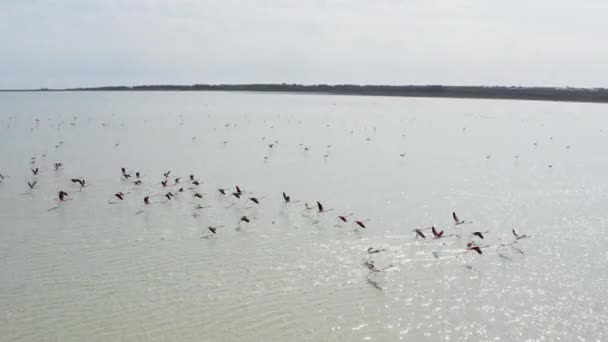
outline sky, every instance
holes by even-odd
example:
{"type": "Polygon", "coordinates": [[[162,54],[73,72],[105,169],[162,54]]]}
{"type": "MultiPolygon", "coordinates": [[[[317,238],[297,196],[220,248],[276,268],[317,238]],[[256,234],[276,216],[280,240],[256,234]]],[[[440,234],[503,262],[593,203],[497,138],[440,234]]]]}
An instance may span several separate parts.
{"type": "Polygon", "coordinates": [[[608,87],[608,19],[608,0],[533,0],[214,0],[0,0],[0,88],[55,88],[112,85],[220,83],[392,84],[498,85],[543,86],[608,87]]]}

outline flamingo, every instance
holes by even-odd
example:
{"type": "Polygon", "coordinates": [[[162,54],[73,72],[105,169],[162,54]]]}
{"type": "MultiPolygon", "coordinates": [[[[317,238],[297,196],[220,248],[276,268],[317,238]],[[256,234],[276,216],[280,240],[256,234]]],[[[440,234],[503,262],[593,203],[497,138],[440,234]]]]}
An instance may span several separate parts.
{"type": "Polygon", "coordinates": [[[456,213],[454,211],[452,214],[453,219],[455,223],[455,225],[459,225],[465,223],[465,221],[461,220],[460,221],[456,213]]]}
{"type": "Polygon", "coordinates": [[[473,232],[472,235],[479,237],[480,239],[484,239],[484,237],[482,233],[483,232],[481,232],[475,231],[477,232],[473,232]]]}
{"type": "Polygon", "coordinates": [[[34,168],[36,169],[31,169],[31,170],[34,175],[38,175],[39,171],[39,168],[34,168]]]}
{"type": "Polygon", "coordinates": [[[530,238],[532,237],[526,234],[517,234],[519,233],[515,230],[517,229],[512,229],[512,232],[516,239],[517,240],[523,239],[526,238],[530,238]]]}
{"type": "Polygon", "coordinates": [[[27,183],[30,188],[30,189],[34,189],[35,185],[36,187],[37,181],[35,181],[37,180],[33,181],[33,183],[31,183],[28,181],[27,183]]]}
{"type": "Polygon", "coordinates": [[[124,193],[120,192],[117,193],[113,195],[115,196],[115,197],[122,201],[123,199],[124,201],[124,193]]]}
{"type": "Polygon", "coordinates": [[[196,197],[200,199],[204,198],[203,197],[200,193],[196,192],[194,195],[194,197],[196,197]]]}
{"type": "Polygon", "coordinates": [[[168,171],[163,174],[165,178],[168,178],[171,172],[172,171],[168,171]]]}
{"type": "Polygon", "coordinates": [[[477,245],[472,242],[468,242],[470,243],[467,243],[466,253],[471,252],[469,251],[474,251],[481,255],[482,254],[483,254],[481,249],[480,246],[477,245]]]}
{"type": "Polygon", "coordinates": [[[437,239],[442,237],[444,232],[445,231],[437,231],[435,227],[433,225],[431,229],[433,234],[437,239]]]}
{"type": "Polygon", "coordinates": [[[145,198],[144,196],[144,203],[147,205],[151,204],[150,200],[150,196],[146,196],[145,198]]]}
{"type": "Polygon", "coordinates": [[[69,196],[68,195],[68,193],[64,191],[59,191],[58,196],[60,201],[65,201],[65,197],[69,196]]]}
{"type": "Polygon", "coordinates": [[[249,223],[250,221],[250,219],[246,216],[242,216],[240,219],[240,221],[243,221],[249,223]]]}
{"type": "Polygon", "coordinates": [[[286,203],[290,203],[290,196],[286,195],[285,191],[284,193],[283,191],[282,195],[285,202],[286,203]]]}
{"type": "Polygon", "coordinates": [[[84,179],[73,178],[72,177],[71,182],[76,183],[78,183],[82,186],[80,187],[84,187],[86,183],[84,179]]]}
{"type": "Polygon", "coordinates": [[[138,178],[139,180],[140,176],[140,172],[136,172],[136,178],[138,178]]]}
{"type": "Polygon", "coordinates": [[[218,190],[222,195],[226,195],[226,193],[225,189],[220,189],[222,188],[218,189],[218,190]]]}
{"type": "Polygon", "coordinates": [[[414,231],[417,235],[417,237],[422,237],[420,238],[426,239],[426,237],[424,233],[423,233],[421,229],[414,229],[414,231]]]}
{"type": "Polygon", "coordinates": [[[259,200],[255,197],[252,197],[248,199],[257,204],[259,204],[259,200]]]}
{"type": "Polygon", "coordinates": [[[174,196],[171,192],[167,192],[165,195],[165,197],[169,200],[171,200],[174,196]]]}
{"type": "Polygon", "coordinates": [[[362,221],[360,220],[356,220],[354,223],[358,225],[358,226],[362,228],[366,228],[366,225],[363,223],[369,221],[369,220],[362,221]]]}
{"type": "Polygon", "coordinates": [[[165,187],[167,186],[167,180],[162,180],[164,181],[161,181],[162,186],[165,187]]]}
{"type": "Polygon", "coordinates": [[[200,184],[201,183],[197,180],[193,180],[195,181],[192,181],[192,184],[196,186],[199,186],[200,184]]]}

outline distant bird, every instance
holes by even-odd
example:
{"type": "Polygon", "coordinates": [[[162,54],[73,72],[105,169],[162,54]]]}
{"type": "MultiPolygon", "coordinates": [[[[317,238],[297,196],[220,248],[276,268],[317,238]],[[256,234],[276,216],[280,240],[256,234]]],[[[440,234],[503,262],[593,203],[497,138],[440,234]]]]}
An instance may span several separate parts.
{"type": "Polygon", "coordinates": [[[165,197],[169,200],[170,200],[175,196],[170,192],[169,192],[165,194],[165,197]]]}
{"type": "Polygon", "coordinates": [[[174,182],[176,183],[174,184],[179,184],[181,179],[182,178],[179,177],[175,178],[174,182]]]}
{"type": "Polygon", "coordinates": [[[239,199],[240,199],[241,194],[237,192],[235,192],[231,194],[233,195],[233,196],[239,199]]]}
{"type": "Polygon", "coordinates": [[[433,225],[431,229],[432,231],[432,232],[436,239],[437,238],[441,238],[443,235],[444,231],[437,231],[435,227],[433,225]]]}
{"type": "Polygon", "coordinates": [[[120,200],[124,200],[124,193],[120,192],[117,193],[113,195],[120,200]]]}
{"type": "Polygon", "coordinates": [[[166,180],[162,181],[161,182],[162,186],[165,187],[167,186],[168,181],[166,180]]]}
{"type": "Polygon", "coordinates": [[[142,183],[142,181],[141,180],[137,180],[133,183],[136,185],[141,185],[142,183]]]}
{"type": "Polygon", "coordinates": [[[61,162],[58,162],[54,163],[54,166],[55,170],[58,170],[63,167],[63,164],[61,162]]]}
{"type": "Polygon", "coordinates": [[[7,178],[9,176],[4,175],[0,173],[0,180],[3,180],[7,178]]]}
{"type": "Polygon", "coordinates": [[[455,225],[459,225],[465,223],[465,221],[461,220],[460,221],[456,213],[454,212],[453,211],[452,215],[455,225]]]}
{"type": "Polygon", "coordinates": [[[251,201],[257,204],[259,204],[259,200],[255,197],[252,197],[248,199],[252,200],[251,201]]]}
{"type": "Polygon", "coordinates": [[[216,234],[217,230],[215,227],[209,226],[208,229],[211,233],[216,234]]]}
{"type": "Polygon", "coordinates": [[[362,228],[366,228],[366,226],[363,221],[359,220],[356,220],[355,223],[356,224],[360,227],[362,228]]]}
{"type": "Polygon", "coordinates": [[[285,202],[286,203],[290,203],[290,196],[286,195],[285,191],[284,193],[283,191],[282,195],[285,202]]]}
{"type": "Polygon", "coordinates": [[[31,169],[31,170],[34,175],[38,175],[39,171],[39,168],[34,168],[36,169],[31,169]]]}
{"type": "Polygon", "coordinates": [[[168,178],[171,172],[172,171],[168,171],[164,173],[164,177],[167,178],[168,178]]]}
{"type": "Polygon", "coordinates": [[[242,194],[242,192],[239,186],[237,185],[235,186],[236,192],[237,193],[240,195],[242,194]]]}
{"type": "Polygon", "coordinates": [[[199,186],[200,184],[201,183],[197,180],[193,180],[195,181],[192,181],[192,184],[196,186],[199,186]]]}
{"type": "Polygon", "coordinates": [[[181,186],[178,190],[178,192],[183,192],[184,190],[183,186],[182,188],[181,186]]]}
{"type": "Polygon", "coordinates": [[[417,235],[418,236],[424,239],[426,239],[426,237],[424,233],[423,233],[421,229],[415,229],[414,231],[417,235]]]}
{"type": "Polygon", "coordinates": [[[483,255],[481,248],[472,242],[468,242],[470,243],[467,243],[467,249],[466,247],[467,253],[470,251],[474,251],[481,255],[482,253],[483,255]]]}
{"type": "Polygon", "coordinates": [[[30,189],[34,189],[35,185],[36,187],[37,181],[35,181],[37,180],[33,181],[33,183],[31,183],[28,181],[27,183],[30,188],[30,189]]]}
{"type": "Polygon", "coordinates": [[[138,178],[139,180],[140,176],[140,172],[136,172],[136,178],[138,178]]]}
{"type": "Polygon", "coordinates": [[[218,190],[222,195],[226,195],[225,189],[220,189],[222,188],[218,189],[218,190]]]}
{"type": "Polygon", "coordinates": [[[367,250],[368,254],[373,254],[378,253],[386,250],[384,249],[380,249],[369,247],[367,250]]]}
{"type": "Polygon", "coordinates": [[[343,222],[347,223],[348,221],[347,217],[348,217],[353,214],[348,214],[350,215],[342,215],[338,216],[338,219],[342,221],[343,222]]]}
{"type": "Polygon", "coordinates": [[[194,181],[194,174],[190,174],[189,177],[190,180],[193,181],[194,181]]]}
{"type": "Polygon", "coordinates": [[[145,198],[144,196],[144,202],[146,205],[151,204],[150,201],[150,196],[146,196],[145,198]]]}
{"type": "Polygon", "coordinates": [[[240,221],[243,221],[249,223],[250,221],[250,219],[246,216],[242,216],[240,219],[240,221]]]}
{"type": "Polygon", "coordinates": [[[476,231],[478,232],[474,232],[471,234],[480,238],[480,239],[484,239],[484,237],[482,233],[483,232],[480,232],[476,231]]]}
{"type": "Polygon", "coordinates": [[[200,193],[196,192],[194,195],[194,197],[196,197],[200,199],[200,198],[204,198],[203,197],[200,193]]]}
{"type": "Polygon", "coordinates": [[[66,199],[64,198],[68,196],[68,193],[64,191],[59,191],[58,196],[60,201],[64,201],[66,199]]]}
{"type": "Polygon", "coordinates": [[[531,236],[524,234],[520,234],[514,229],[512,229],[512,232],[516,239],[517,240],[518,240],[526,238],[530,238],[531,236]]]}
{"type": "Polygon", "coordinates": [[[83,179],[73,178],[72,177],[71,182],[75,183],[79,183],[81,186],[82,187],[86,186],[85,185],[85,180],[83,179]]]}

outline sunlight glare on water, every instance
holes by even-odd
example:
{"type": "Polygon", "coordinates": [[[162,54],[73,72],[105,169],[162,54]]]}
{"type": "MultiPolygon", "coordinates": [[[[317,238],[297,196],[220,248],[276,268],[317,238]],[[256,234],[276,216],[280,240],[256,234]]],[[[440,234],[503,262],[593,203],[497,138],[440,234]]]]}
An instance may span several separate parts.
{"type": "Polygon", "coordinates": [[[608,190],[608,118],[606,105],[518,101],[192,92],[44,92],[36,93],[0,93],[0,174],[9,176],[0,182],[0,296],[2,341],[60,340],[227,341],[286,340],[465,341],[607,340],[608,327],[606,207],[608,190]],[[425,229],[426,239],[417,238],[413,230],[434,225],[446,235],[437,240],[425,229]],[[495,248],[513,241],[512,228],[533,238],[519,240],[513,247],[495,248]],[[483,254],[463,253],[469,240],[483,246],[483,254]],[[386,272],[370,273],[364,262],[370,261],[386,272]],[[56,199],[58,190],[68,191],[69,200],[61,203],[56,199]],[[245,191],[240,200],[230,194],[237,184],[245,191]],[[468,223],[454,226],[452,210],[468,223]],[[162,188],[163,173],[170,170],[169,187],[162,188]],[[191,173],[202,182],[197,188],[187,180],[191,173]],[[135,171],[142,172],[142,185],[134,185],[135,171]],[[71,178],[86,178],[83,190],[71,178]],[[121,166],[133,176],[128,180],[121,177],[121,166]],[[323,204],[327,212],[316,212],[316,200],[323,204]],[[291,204],[283,203],[282,191],[291,196],[291,204]],[[484,241],[472,236],[475,230],[484,233],[484,241]],[[65,166],[57,172],[52,165],[59,160],[65,166]],[[169,190],[177,195],[170,201],[163,196],[169,190]],[[143,197],[150,195],[154,204],[144,205],[143,197]],[[207,226],[222,226],[211,236],[207,226]],[[39,181],[31,192],[26,181],[39,181]],[[365,221],[366,229],[354,225],[355,220],[365,221]],[[336,217],[351,214],[345,224],[336,217]],[[369,246],[383,251],[368,255],[369,246]],[[112,195],[124,192],[123,202],[112,195]],[[238,221],[245,214],[252,222],[238,221]],[[29,169],[39,167],[36,178],[29,169]],[[227,197],[217,192],[226,187],[227,197]],[[257,197],[259,206],[247,198],[257,197]]]}

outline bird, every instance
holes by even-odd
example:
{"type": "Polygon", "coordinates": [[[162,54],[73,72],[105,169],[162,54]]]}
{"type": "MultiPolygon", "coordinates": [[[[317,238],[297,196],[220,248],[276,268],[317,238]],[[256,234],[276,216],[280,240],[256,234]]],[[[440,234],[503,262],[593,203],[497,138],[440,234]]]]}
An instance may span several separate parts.
{"type": "Polygon", "coordinates": [[[86,186],[85,185],[85,180],[83,179],[73,178],[72,177],[71,182],[75,183],[79,183],[81,186],[82,187],[86,186]]]}
{"type": "Polygon", "coordinates": [[[54,165],[55,170],[58,170],[64,165],[60,162],[55,162],[54,165]]]}
{"type": "Polygon", "coordinates": [[[171,172],[172,171],[168,171],[163,174],[165,178],[168,178],[171,172]]]}
{"type": "Polygon", "coordinates": [[[453,219],[455,223],[455,225],[459,225],[465,223],[465,221],[461,220],[460,221],[456,213],[454,211],[452,214],[453,219]]]}
{"type": "Polygon", "coordinates": [[[348,222],[347,217],[351,215],[341,215],[337,217],[339,218],[338,219],[345,223],[348,222]]]}
{"type": "Polygon", "coordinates": [[[139,180],[140,176],[140,172],[136,172],[136,178],[138,178],[139,180]]]}
{"type": "Polygon", "coordinates": [[[142,181],[141,180],[137,180],[133,183],[136,185],[141,185],[142,183],[142,181]]]}
{"type": "Polygon", "coordinates": [[[484,237],[482,233],[483,232],[481,232],[475,231],[477,232],[473,232],[472,235],[479,237],[480,239],[484,239],[484,237]]]}
{"type": "Polygon", "coordinates": [[[194,181],[194,174],[190,174],[189,177],[190,180],[193,181],[194,181]]]}
{"type": "Polygon", "coordinates": [[[116,193],[113,195],[120,200],[124,200],[124,193],[120,192],[116,193]]]}
{"type": "Polygon", "coordinates": [[[60,201],[64,201],[66,199],[64,198],[68,196],[68,193],[64,191],[59,191],[58,196],[60,201]]]}
{"type": "Polygon", "coordinates": [[[38,175],[39,171],[39,168],[34,168],[36,169],[31,169],[31,170],[34,175],[38,175]]]}
{"type": "Polygon", "coordinates": [[[161,181],[162,186],[165,187],[166,187],[168,182],[166,181],[168,180],[165,180],[161,181]]]}
{"type": "Polygon", "coordinates": [[[226,195],[225,189],[220,189],[222,188],[218,189],[218,190],[222,195],[226,195]]]}
{"type": "Polygon", "coordinates": [[[34,189],[35,185],[36,187],[37,182],[35,179],[32,184],[31,182],[30,184],[29,180],[27,183],[30,188],[30,189],[34,189]]]}
{"type": "Polygon", "coordinates": [[[373,254],[378,253],[385,250],[386,249],[381,249],[370,247],[367,250],[368,254],[373,254]]]}
{"type": "Polygon", "coordinates": [[[242,194],[242,192],[239,186],[237,185],[235,186],[236,192],[237,193],[240,195],[242,194]]]}
{"type": "Polygon", "coordinates": [[[176,177],[174,180],[175,184],[179,184],[181,179],[180,177],[176,177]]]}
{"type": "Polygon", "coordinates": [[[194,195],[194,197],[201,198],[203,197],[200,193],[196,192],[194,195]]]}
{"type": "Polygon", "coordinates": [[[531,236],[524,234],[520,234],[515,230],[517,229],[512,229],[512,232],[516,239],[517,240],[518,240],[526,238],[530,238],[531,236]]]}
{"type": "Polygon", "coordinates": [[[240,221],[243,221],[249,223],[250,221],[250,219],[246,216],[242,216],[240,219],[240,221]]]}
{"type": "Polygon", "coordinates": [[[151,204],[150,201],[150,196],[145,196],[144,198],[144,202],[146,205],[151,204]]]}
{"type": "Polygon", "coordinates": [[[237,198],[240,199],[241,194],[237,192],[233,192],[232,195],[237,198]]]}
{"type": "Polygon", "coordinates": [[[4,175],[0,173],[0,180],[3,180],[7,178],[9,176],[4,175]]]}
{"type": "Polygon", "coordinates": [[[252,200],[251,201],[257,204],[259,204],[259,200],[255,197],[252,197],[248,199],[252,200]]]}
{"type": "Polygon", "coordinates": [[[284,193],[283,191],[282,195],[285,202],[286,203],[290,203],[290,196],[286,195],[285,191],[284,193]]]}
{"type": "Polygon", "coordinates": [[[366,228],[366,226],[363,221],[359,220],[356,220],[355,223],[356,224],[360,227],[362,228],[366,228]]]}
{"type": "Polygon", "coordinates": [[[483,255],[481,248],[473,243],[474,242],[471,242],[467,243],[467,249],[466,247],[467,253],[470,251],[474,251],[481,255],[482,253],[483,255]]]}
{"type": "Polygon", "coordinates": [[[193,180],[195,181],[192,181],[192,184],[196,186],[199,186],[200,184],[201,183],[197,180],[193,180]]]}
{"type": "Polygon", "coordinates": [[[437,231],[435,227],[433,225],[431,229],[432,231],[432,232],[436,239],[437,238],[441,238],[443,235],[444,231],[437,231]]]}
{"type": "Polygon", "coordinates": [[[418,236],[424,239],[426,238],[425,234],[423,233],[421,229],[415,229],[414,231],[417,235],[418,236]]]}
{"type": "Polygon", "coordinates": [[[165,197],[169,200],[171,200],[174,196],[171,192],[167,192],[165,195],[165,197]]]}

